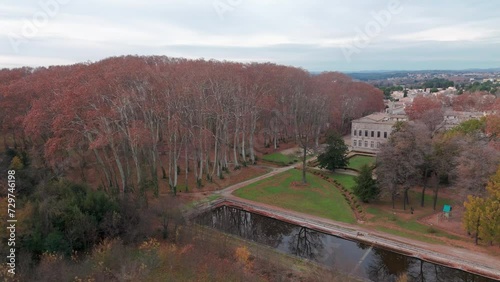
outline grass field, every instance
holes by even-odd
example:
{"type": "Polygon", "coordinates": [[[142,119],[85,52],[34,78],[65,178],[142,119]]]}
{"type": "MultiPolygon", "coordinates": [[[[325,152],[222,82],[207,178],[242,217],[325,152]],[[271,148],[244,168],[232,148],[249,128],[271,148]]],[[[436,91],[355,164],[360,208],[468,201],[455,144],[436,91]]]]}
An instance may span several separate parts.
{"type": "Polygon", "coordinates": [[[355,184],[355,176],[343,174],[335,173],[332,175],[329,176],[337,181],[348,190],[352,192],[353,188],[355,184]]]}
{"type": "Polygon", "coordinates": [[[370,166],[375,164],[375,159],[374,157],[358,155],[355,155],[349,159],[349,162],[348,167],[353,169],[360,170],[363,165],[365,165],[365,164],[370,166]]]}
{"type": "Polygon", "coordinates": [[[396,216],[388,212],[377,209],[371,207],[367,209],[367,213],[374,214],[378,214],[373,218],[369,220],[372,222],[389,222],[393,224],[396,228],[392,228],[385,226],[378,226],[377,229],[385,232],[400,236],[423,241],[431,241],[435,240],[426,236],[427,235],[432,235],[438,237],[446,238],[456,240],[460,240],[460,237],[453,235],[417,222],[416,219],[403,220],[396,216]]]}
{"type": "Polygon", "coordinates": [[[262,158],[263,160],[271,162],[282,165],[284,166],[293,164],[294,163],[299,161],[299,158],[295,156],[291,155],[286,155],[279,153],[274,153],[270,154],[262,156],[262,158]]]}
{"type": "Polygon", "coordinates": [[[262,180],[237,190],[233,194],[239,197],[295,211],[349,223],[356,223],[355,218],[349,206],[341,194],[333,185],[322,179],[311,174],[307,174],[308,186],[303,186],[293,185],[294,182],[300,183],[301,179],[301,172],[298,170],[291,170],[286,172],[279,174],[271,178],[262,180]]]}
{"type": "MultiPolygon", "coordinates": [[[[429,235],[456,240],[460,240],[460,237],[442,231],[428,226],[417,221],[417,216],[407,219],[403,219],[396,214],[386,209],[384,209],[371,205],[366,208],[367,213],[374,216],[368,221],[375,223],[390,223],[394,228],[387,226],[378,226],[377,229],[392,234],[428,242],[433,242],[437,239],[429,237],[429,235]]],[[[416,191],[409,191],[410,201],[417,212],[419,213],[418,218],[433,214],[434,210],[432,209],[433,197],[434,196],[425,194],[425,207],[421,209],[420,204],[421,194],[416,191]]],[[[441,209],[444,204],[453,204],[450,199],[438,197],[437,206],[437,210],[441,209]]],[[[403,207],[401,198],[396,201],[396,211],[400,211],[403,207]]],[[[392,206],[390,202],[387,202],[383,205],[387,208],[392,206]]]]}

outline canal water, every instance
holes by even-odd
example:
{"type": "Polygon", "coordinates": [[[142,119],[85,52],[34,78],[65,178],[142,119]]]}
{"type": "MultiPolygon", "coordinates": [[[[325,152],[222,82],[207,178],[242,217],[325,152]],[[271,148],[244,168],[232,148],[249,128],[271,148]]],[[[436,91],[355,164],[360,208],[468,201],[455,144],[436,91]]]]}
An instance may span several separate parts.
{"type": "Polygon", "coordinates": [[[231,207],[224,206],[198,216],[194,222],[262,244],[275,248],[282,252],[311,260],[324,265],[335,271],[346,273],[366,280],[387,282],[394,281],[400,275],[406,273],[410,281],[443,281],[448,282],[461,281],[488,282],[493,280],[456,269],[438,265],[364,244],[344,239],[296,225],[231,207]]]}

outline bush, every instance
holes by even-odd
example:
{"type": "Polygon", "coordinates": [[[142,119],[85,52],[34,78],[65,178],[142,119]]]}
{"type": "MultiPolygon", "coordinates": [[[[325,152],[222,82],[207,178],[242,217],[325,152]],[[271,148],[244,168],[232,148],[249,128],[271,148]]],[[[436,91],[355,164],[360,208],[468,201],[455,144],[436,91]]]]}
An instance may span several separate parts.
{"type": "Polygon", "coordinates": [[[10,166],[9,165],[9,169],[16,170],[16,171],[20,170],[24,168],[24,165],[20,157],[16,156],[12,159],[10,166]]]}
{"type": "Polygon", "coordinates": [[[427,233],[434,234],[438,232],[437,229],[433,228],[435,227],[429,226],[427,229],[427,233]]]}
{"type": "Polygon", "coordinates": [[[72,251],[83,251],[87,250],[107,236],[111,235],[115,236],[119,234],[116,230],[123,230],[123,225],[131,219],[121,217],[118,203],[102,191],[93,191],[85,186],[62,180],[60,181],[53,181],[38,187],[38,191],[30,198],[33,204],[32,214],[28,216],[26,234],[20,234],[23,245],[35,258],[46,252],[70,255],[72,251]]]}

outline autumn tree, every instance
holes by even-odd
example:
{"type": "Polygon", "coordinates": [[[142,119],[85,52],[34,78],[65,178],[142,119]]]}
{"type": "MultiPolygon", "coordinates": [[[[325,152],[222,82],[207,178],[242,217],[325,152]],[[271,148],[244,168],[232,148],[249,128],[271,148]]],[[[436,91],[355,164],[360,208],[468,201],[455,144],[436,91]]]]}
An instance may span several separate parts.
{"type": "Polygon", "coordinates": [[[105,59],[97,62],[44,68],[24,68],[0,71],[0,119],[2,136],[6,147],[20,147],[30,151],[35,165],[50,167],[57,176],[74,175],[75,169],[82,180],[92,179],[110,193],[119,192],[122,196],[130,192],[145,193],[145,189],[152,189],[155,195],[159,195],[160,189],[169,187],[175,194],[182,172],[186,186],[189,178],[194,179],[198,188],[215,177],[223,178],[231,170],[255,163],[258,146],[264,145],[278,147],[281,142],[295,142],[307,153],[319,145],[320,139],[328,129],[347,130],[350,120],[383,108],[382,92],[367,84],[353,81],[345,75],[338,73],[326,73],[315,77],[301,69],[269,63],[235,63],[223,61],[192,60],[159,56],[122,56],[105,59]],[[159,174],[166,180],[159,182],[159,174]]]}
{"type": "Polygon", "coordinates": [[[307,184],[306,175],[306,171],[307,167],[306,163],[307,153],[314,148],[316,137],[321,126],[321,122],[323,119],[324,112],[322,107],[323,103],[320,93],[312,91],[310,83],[309,75],[302,71],[297,73],[297,77],[295,83],[292,85],[293,105],[292,105],[294,116],[293,115],[294,123],[295,139],[302,151],[302,182],[307,184]]]}
{"type": "Polygon", "coordinates": [[[395,205],[395,199],[401,189],[403,193],[403,202],[404,210],[409,202],[408,192],[410,188],[421,180],[422,166],[425,166],[426,160],[426,155],[430,154],[431,147],[430,131],[423,125],[406,123],[396,124],[394,130],[387,143],[382,146],[377,158],[377,178],[381,186],[382,193],[388,193],[391,195],[393,206],[395,205]]]}
{"type": "Polygon", "coordinates": [[[484,198],[477,196],[469,195],[464,203],[465,211],[463,219],[463,224],[468,233],[473,235],[475,238],[475,243],[478,244],[479,239],[489,243],[491,246],[494,242],[500,244],[500,169],[498,169],[495,175],[492,176],[487,186],[487,193],[484,198]]]}
{"type": "Polygon", "coordinates": [[[410,120],[419,121],[423,123],[428,127],[431,132],[433,132],[438,129],[444,118],[444,112],[442,108],[442,103],[438,98],[431,96],[425,97],[421,95],[415,97],[413,101],[409,106],[405,108],[405,112],[409,115],[410,120]]]}
{"type": "Polygon", "coordinates": [[[461,151],[456,160],[457,165],[453,171],[452,169],[452,176],[456,186],[460,189],[462,194],[465,195],[471,194],[477,196],[484,196],[486,192],[485,188],[488,182],[489,178],[495,171],[500,161],[500,156],[498,152],[484,141],[467,138],[461,141],[460,148],[461,151]]]}
{"type": "Polygon", "coordinates": [[[488,110],[494,103],[496,99],[495,96],[487,92],[477,92],[471,93],[467,92],[454,98],[452,104],[453,110],[458,111],[465,111],[469,112],[482,111],[488,110]]]}

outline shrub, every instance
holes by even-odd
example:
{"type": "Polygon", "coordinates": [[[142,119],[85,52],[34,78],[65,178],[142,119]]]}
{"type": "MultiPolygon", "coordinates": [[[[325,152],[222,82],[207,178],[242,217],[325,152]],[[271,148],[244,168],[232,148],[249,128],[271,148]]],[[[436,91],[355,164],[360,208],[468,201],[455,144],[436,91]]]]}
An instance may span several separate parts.
{"type": "Polygon", "coordinates": [[[70,255],[72,251],[85,251],[107,236],[116,236],[124,230],[123,226],[129,219],[121,217],[118,203],[102,191],[94,191],[83,185],[76,184],[63,180],[53,181],[39,187],[36,193],[31,197],[33,208],[26,224],[26,234],[20,233],[20,238],[23,242],[22,246],[36,258],[46,252],[70,255]]]}
{"type": "Polygon", "coordinates": [[[24,165],[20,157],[16,156],[12,159],[10,166],[9,165],[9,169],[16,170],[16,171],[20,170],[24,168],[24,165]]]}
{"type": "Polygon", "coordinates": [[[437,233],[437,229],[433,228],[435,227],[429,226],[427,229],[427,233],[433,234],[437,233]]]}
{"type": "Polygon", "coordinates": [[[240,263],[244,265],[245,269],[249,270],[252,266],[252,264],[250,260],[250,252],[249,252],[247,247],[245,246],[240,247],[236,248],[235,253],[236,260],[240,263]]]}

